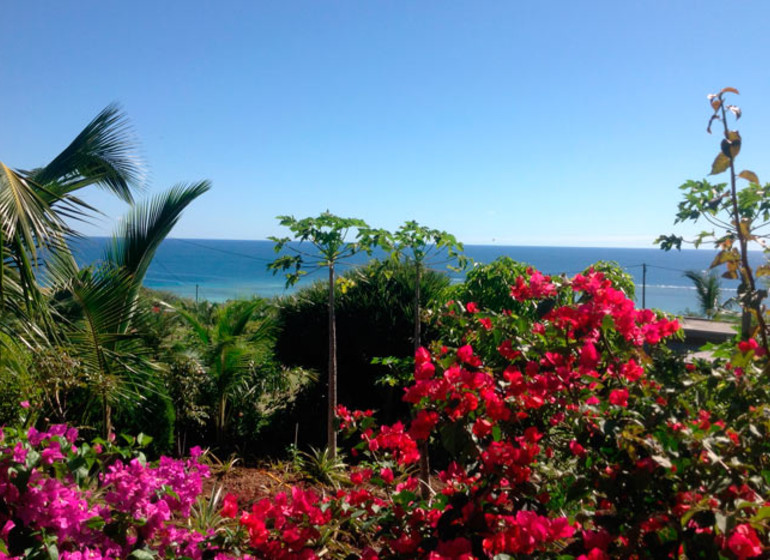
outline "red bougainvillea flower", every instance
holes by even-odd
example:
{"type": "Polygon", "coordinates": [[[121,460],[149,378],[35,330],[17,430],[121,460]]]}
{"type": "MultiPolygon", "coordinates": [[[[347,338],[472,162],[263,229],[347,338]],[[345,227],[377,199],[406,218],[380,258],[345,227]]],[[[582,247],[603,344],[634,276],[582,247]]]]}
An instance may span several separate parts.
{"type": "Polygon", "coordinates": [[[627,389],[616,389],[611,391],[608,399],[610,403],[617,406],[626,407],[628,406],[628,401],[629,393],[627,389]]]}
{"type": "Polygon", "coordinates": [[[734,555],[740,560],[755,557],[762,554],[762,548],[761,543],[754,529],[748,524],[739,524],[733,531],[727,539],[727,546],[734,555]]]}
{"type": "Polygon", "coordinates": [[[227,493],[223,501],[222,516],[226,518],[233,518],[237,517],[238,509],[237,496],[231,493],[227,493]]]}
{"type": "Polygon", "coordinates": [[[738,348],[741,352],[745,354],[751,351],[755,351],[758,349],[759,345],[756,340],[752,338],[748,340],[739,342],[738,344],[738,348]]]}
{"type": "Polygon", "coordinates": [[[586,451],[584,447],[575,440],[574,439],[569,442],[569,448],[572,454],[579,457],[583,457],[586,455],[586,451]]]}

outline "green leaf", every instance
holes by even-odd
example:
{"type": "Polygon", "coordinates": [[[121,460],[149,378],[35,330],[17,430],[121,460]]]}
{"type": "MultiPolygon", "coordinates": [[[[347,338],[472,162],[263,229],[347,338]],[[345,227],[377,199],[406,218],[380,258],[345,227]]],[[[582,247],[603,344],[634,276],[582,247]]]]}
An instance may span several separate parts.
{"type": "Polygon", "coordinates": [[[153,437],[143,433],[140,433],[137,437],[137,443],[140,447],[144,447],[148,445],[152,442],[154,438],[153,437]]]}
{"type": "Polygon", "coordinates": [[[495,425],[492,430],[492,435],[495,442],[497,442],[501,441],[502,435],[501,428],[497,425],[495,425]]]}
{"type": "Polygon", "coordinates": [[[770,506],[765,506],[760,508],[757,512],[751,519],[751,523],[757,523],[765,519],[770,518],[770,506]]]}
{"type": "Polygon", "coordinates": [[[138,560],[152,560],[156,557],[152,553],[146,549],[137,549],[132,552],[128,557],[129,559],[138,560]]]}

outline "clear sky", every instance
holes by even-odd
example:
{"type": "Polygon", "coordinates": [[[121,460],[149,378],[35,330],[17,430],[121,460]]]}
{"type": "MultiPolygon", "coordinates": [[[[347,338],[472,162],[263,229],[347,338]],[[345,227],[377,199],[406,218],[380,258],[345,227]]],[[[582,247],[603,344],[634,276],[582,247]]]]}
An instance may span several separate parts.
{"type": "MultiPolygon", "coordinates": [[[[287,213],[303,218],[328,210],[393,230],[409,219],[453,233],[464,243],[531,245],[651,247],[657,234],[694,231],[672,226],[681,182],[706,177],[720,140],[705,133],[710,110],[705,95],[730,85],[742,91],[734,102],[742,107],[740,168],[754,169],[762,181],[770,181],[770,4],[767,0],[589,1],[392,1],[360,0],[200,1],[5,1],[0,44],[3,88],[0,92],[0,160],[12,167],[29,168],[49,162],[105,105],[118,101],[131,119],[148,172],[147,196],[184,181],[211,179],[214,188],[189,209],[171,236],[190,238],[258,239],[284,234],[274,217],[287,213]]],[[[79,229],[90,235],[108,234],[126,207],[103,193],[85,197],[108,215],[79,229]]]]}

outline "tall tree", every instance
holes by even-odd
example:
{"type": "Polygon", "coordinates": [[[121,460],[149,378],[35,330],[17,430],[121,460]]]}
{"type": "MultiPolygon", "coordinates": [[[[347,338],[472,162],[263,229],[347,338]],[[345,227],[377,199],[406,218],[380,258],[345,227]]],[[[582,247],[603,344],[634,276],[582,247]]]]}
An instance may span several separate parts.
{"type": "MultiPolygon", "coordinates": [[[[392,233],[382,230],[369,230],[364,232],[363,239],[370,244],[376,244],[388,251],[393,262],[404,261],[413,268],[415,277],[413,299],[413,346],[415,354],[422,345],[421,281],[427,267],[456,262],[456,268],[465,269],[470,260],[462,253],[464,249],[462,243],[458,242],[455,237],[447,232],[422,226],[415,221],[407,221],[396,231],[392,233]]],[[[421,490],[423,497],[427,499],[430,488],[429,463],[427,443],[422,441],[420,448],[420,470],[421,490]]]]}
{"type": "Polygon", "coordinates": [[[327,444],[330,456],[336,458],[337,442],[337,432],[335,424],[335,415],[337,404],[337,351],[335,305],[335,268],[337,264],[348,259],[360,252],[372,253],[372,236],[364,237],[361,233],[370,229],[363,220],[354,218],[341,218],[327,211],[314,218],[310,217],[299,220],[291,216],[279,216],[280,224],[291,231],[291,237],[269,237],[274,243],[277,254],[286,249],[291,253],[282,255],[267,266],[276,273],[282,271],[286,272],[287,286],[295,284],[303,275],[307,274],[306,269],[317,269],[326,268],[328,272],[328,357],[327,420],[327,444]],[[356,230],[357,241],[348,241],[351,230],[356,230]],[[304,251],[303,243],[309,244],[314,251],[304,251]],[[296,245],[289,243],[296,240],[296,245]]]}

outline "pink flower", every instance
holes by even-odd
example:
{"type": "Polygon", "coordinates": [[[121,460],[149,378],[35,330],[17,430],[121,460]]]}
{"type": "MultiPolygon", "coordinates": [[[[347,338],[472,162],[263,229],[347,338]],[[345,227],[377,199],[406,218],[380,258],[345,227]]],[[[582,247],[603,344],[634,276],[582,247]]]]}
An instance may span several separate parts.
{"type": "Polygon", "coordinates": [[[30,402],[27,400],[23,400],[25,401],[20,402],[20,406],[25,409],[28,409],[30,406],[30,402]]]}

